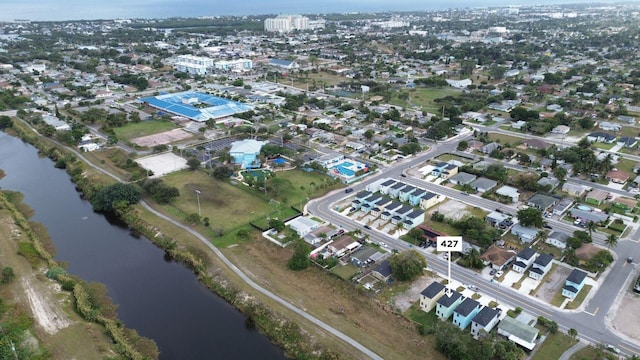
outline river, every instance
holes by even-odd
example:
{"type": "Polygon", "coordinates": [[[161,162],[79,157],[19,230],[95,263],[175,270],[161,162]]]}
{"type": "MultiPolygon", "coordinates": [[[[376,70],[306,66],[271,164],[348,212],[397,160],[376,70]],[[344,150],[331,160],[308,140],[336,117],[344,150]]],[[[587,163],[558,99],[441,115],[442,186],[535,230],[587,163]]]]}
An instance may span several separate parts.
{"type": "Polygon", "coordinates": [[[41,223],[46,227],[56,247],[56,261],[68,263],[68,272],[90,282],[99,282],[106,285],[113,300],[118,306],[119,317],[127,327],[135,329],[142,335],[156,341],[160,351],[160,359],[285,359],[283,352],[256,330],[245,326],[245,316],[219,297],[201,285],[193,273],[180,264],[166,259],[163,252],[144,237],[134,237],[126,227],[92,211],[91,205],[80,197],[66,172],[53,167],[53,162],[47,158],[41,158],[34,147],[0,131],[0,168],[7,174],[0,182],[0,188],[24,193],[24,202],[36,212],[30,220],[41,223]]]}

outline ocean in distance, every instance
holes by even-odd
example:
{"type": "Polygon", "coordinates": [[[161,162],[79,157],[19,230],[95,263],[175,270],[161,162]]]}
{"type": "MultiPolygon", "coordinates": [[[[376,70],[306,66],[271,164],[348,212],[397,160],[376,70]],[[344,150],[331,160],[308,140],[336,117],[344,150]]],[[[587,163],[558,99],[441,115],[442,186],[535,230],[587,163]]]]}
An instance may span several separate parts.
{"type": "Polygon", "coordinates": [[[448,0],[324,0],[320,1],[300,0],[243,0],[239,1],[207,0],[115,0],[104,2],[81,0],[3,0],[0,6],[0,21],[12,21],[16,19],[28,19],[34,21],[49,21],[134,18],[198,17],[203,16],[279,14],[316,14],[358,12],[407,11],[430,11],[457,8],[492,7],[514,5],[540,5],[590,3],[608,3],[621,2],[614,0],[448,0]]]}

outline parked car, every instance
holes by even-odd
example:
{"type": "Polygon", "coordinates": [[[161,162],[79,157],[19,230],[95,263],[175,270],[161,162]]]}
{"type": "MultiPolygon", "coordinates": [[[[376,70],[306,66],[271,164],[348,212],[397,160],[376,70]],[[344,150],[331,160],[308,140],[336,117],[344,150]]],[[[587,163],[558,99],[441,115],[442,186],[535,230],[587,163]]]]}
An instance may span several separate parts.
{"type": "Polygon", "coordinates": [[[371,227],[368,225],[364,225],[364,228],[370,230],[371,230],[371,227]]]}
{"type": "Polygon", "coordinates": [[[633,257],[628,257],[627,259],[627,263],[632,263],[633,261],[633,257]]]}
{"type": "Polygon", "coordinates": [[[610,344],[605,344],[605,349],[606,349],[614,353],[619,354],[620,352],[620,350],[616,347],[610,344]]]}
{"type": "Polygon", "coordinates": [[[465,191],[466,192],[462,192],[463,195],[469,195],[469,193],[465,191]]]}
{"type": "Polygon", "coordinates": [[[497,270],[495,269],[491,269],[490,274],[492,276],[496,274],[497,272],[497,270]]]}
{"type": "Polygon", "coordinates": [[[467,285],[467,288],[470,290],[474,291],[478,291],[478,288],[476,286],[472,285],[467,285]]]}
{"type": "Polygon", "coordinates": [[[503,271],[499,270],[498,272],[497,270],[496,277],[499,277],[503,275],[503,271]]]}

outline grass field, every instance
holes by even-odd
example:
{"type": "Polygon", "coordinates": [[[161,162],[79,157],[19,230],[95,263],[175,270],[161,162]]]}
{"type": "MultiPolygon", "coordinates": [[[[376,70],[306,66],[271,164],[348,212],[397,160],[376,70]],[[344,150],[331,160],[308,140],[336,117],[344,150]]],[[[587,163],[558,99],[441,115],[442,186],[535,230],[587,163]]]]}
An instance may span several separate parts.
{"type": "Polygon", "coordinates": [[[519,137],[504,134],[496,133],[489,133],[488,137],[492,141],[494,141],[499,143],[503,145],[508,144],[512,147],[514,147],[522,143],[523,139],[519,137]]]}
{"type": "Polygon", "coordinates": [[[126,141],[139,137],[164,132],[177,128],[178,126],[172,122],[161,120],[150,120],[136,123],[127,123],[125,127],[113,128],[118,138],[118,139],[126,141]]]}
{"type": "Polygon", "coordinates": [[[583,348],[577,352],[572,356],[571,356],[570,360],[596,360],[607,359],[606,355],[611,355],[611,354],[602,350],[598,349],[590,345],[583,348]]]}
{"type": "Polygon", "coordinates": [[[331,269],[331,272],[343,279],[349,281],[353,275],[354,276],[358,271],[358,267],[357,269],[354,264],[349,263],[345,265],[338,265],[331,269]]]}
{"type": "Polygon", "coordinates": [[[531,359],[536,360],[559,359],[564,352],[577,343],[577,340],[574,340],[566,334],[559,332],[553,334],[548,334],[545,340],[535,352],[531,359]]]}
{"type": "Polygon", "coordinates": [[[394,91],[392,99],[390,101],[391,104],[407,108],[415,106],[427,111],[438,114],[441,110],[441,106],[434,101],[436,99],[445,97],[450,95],[453,96],[459,95],[460,91],[452,88],[417,88],[415,89],[405,89],[398,91],[394,91]],[[408,94],[409,98],[408,100],[403,99],[401,94],[408,94]]]}

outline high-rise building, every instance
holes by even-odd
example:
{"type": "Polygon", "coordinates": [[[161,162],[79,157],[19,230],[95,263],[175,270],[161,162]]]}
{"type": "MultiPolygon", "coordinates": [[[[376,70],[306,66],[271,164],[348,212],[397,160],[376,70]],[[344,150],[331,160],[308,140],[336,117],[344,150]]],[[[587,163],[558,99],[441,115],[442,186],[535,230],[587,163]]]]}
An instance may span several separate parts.
{"type": "Polygon", "coordinates": [[[305,30],[309,29],[309,19],[306,17],[298,15],[281,15],[275,18],[267,18],[265,21],[265,31],[270,32],[289,32],[295,30],[305,30]]]}

